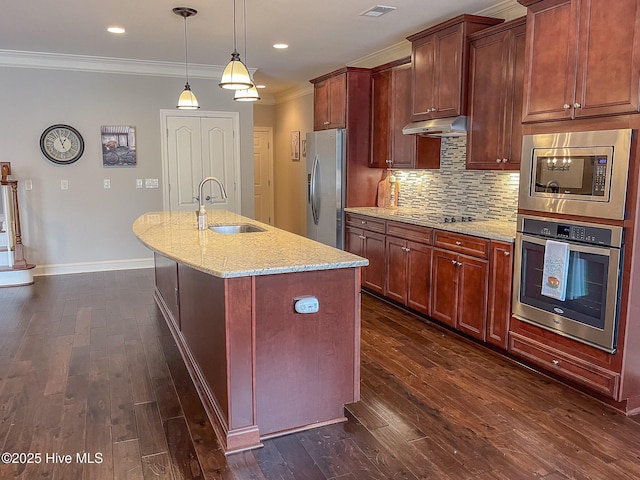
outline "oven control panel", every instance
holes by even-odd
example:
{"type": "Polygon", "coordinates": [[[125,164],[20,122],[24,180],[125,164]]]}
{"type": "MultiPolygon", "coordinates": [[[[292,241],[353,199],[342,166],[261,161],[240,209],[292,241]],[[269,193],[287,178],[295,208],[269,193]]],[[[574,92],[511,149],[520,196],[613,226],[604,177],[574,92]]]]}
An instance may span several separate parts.
{"type": "Polygon", "coordinates": [[[612,246],[612,229],[617,227],[600,226],[593,224],[589,224],[574,222],[560,222],[553,220],[541,218],[523,217],[520,219],[521,231],[522,233],[545,237],[552,239],[573,241],[597,245],[603,245],[612,246]]]}

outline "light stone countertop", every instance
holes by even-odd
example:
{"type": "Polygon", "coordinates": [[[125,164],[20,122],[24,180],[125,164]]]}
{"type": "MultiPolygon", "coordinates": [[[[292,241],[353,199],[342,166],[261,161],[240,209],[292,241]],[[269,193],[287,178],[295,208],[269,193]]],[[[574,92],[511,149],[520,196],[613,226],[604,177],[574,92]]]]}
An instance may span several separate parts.
{"type": "Polygon", "coordinates": [[[355,207],[344,209],[348,213],[366,215],[382,219],[396,221],[416,225],[434,228],[445,231],[455,232],[485,238],[487,239],[513,243],[515,241],[516,227],[516,221],[482,220],[476,220],[469,222],[443,223],[443,216],[437,212],[426,212],[413,208],[406,208],[401,207],[394,209],[374,207],[355,207]]]}
{"type": "Polygon", "coordinates": [[[228,224],[247,223],[259,226],[267,231],[236,234],[220,234],[207,229],[203,231],[198,230],[196,212],[151,212],[141,215],[133,224],[133,232],[142,243],[155,252],[201,271],[218,277],[225,278],[344,268],[359,267],[368,265],[367,259],[349,253],[231,212],[211,209],[207,212],[209,224],[228,224]]]}

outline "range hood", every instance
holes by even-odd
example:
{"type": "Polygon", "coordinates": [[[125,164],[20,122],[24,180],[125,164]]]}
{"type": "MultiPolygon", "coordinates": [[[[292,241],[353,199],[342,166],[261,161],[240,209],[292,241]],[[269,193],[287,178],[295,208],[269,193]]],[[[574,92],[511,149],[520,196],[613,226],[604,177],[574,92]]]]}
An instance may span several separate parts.
{"type": "Polygon", "coordinates": [[[466,136],[467,130],[467,116],[452,117],[414,122],[407,124],[402,130],[403,134],[408,135],[418,135],[434,137],[449,137],[466,136]]]}

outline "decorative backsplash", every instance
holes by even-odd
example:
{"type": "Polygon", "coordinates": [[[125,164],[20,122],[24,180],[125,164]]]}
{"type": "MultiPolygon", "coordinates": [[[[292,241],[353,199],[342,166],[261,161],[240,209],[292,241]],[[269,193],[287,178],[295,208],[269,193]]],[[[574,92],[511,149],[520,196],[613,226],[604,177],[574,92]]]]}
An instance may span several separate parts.
{"type": "Polygon", "coordinates": [[[470,215],[477,219],[516,220],[519,180],[519,172],[513,172],[470,170],[465,169],[467,137],[442,138],[440,170],[393,170],[401,183],[398,207],[417,208],[425,212],[446,216],[470,215]]]}

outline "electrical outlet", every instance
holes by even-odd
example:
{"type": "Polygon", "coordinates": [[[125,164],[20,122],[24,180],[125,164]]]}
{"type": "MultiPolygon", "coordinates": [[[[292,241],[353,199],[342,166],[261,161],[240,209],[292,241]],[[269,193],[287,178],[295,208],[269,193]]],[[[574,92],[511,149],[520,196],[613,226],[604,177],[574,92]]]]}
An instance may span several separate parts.
{"type": "Polygon", "coordinates": [[[159,183],[158,179],[145,179],[145,188],[150,189],[156,189],[159,187],[159,183]]]}
{"type": "Polygon", "coordinates": [[[140,189],[143,188],[143,180],[141,179],[136,179],[136,188],[140,189]]]}
{"type": "Polygon", "coordinates": [[[103,188],[105,189],[109,189],[111,188],[110,179],[104,179],[103,182],[103,188]]]}
{"type": "Polygon", "coordinates": [[[32,190],[33,186],[32,184],[32,180],[28,179],[30,180],[25,180],[24,185],[25,190],[32,190]]]}
{"type": "Polygon", "coordinates": [[[68,190],[69,188],[68,180],[61,180],[60,186],[61,190],[68,190]]]}

